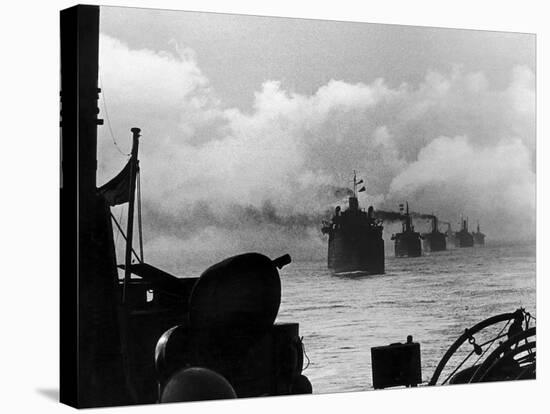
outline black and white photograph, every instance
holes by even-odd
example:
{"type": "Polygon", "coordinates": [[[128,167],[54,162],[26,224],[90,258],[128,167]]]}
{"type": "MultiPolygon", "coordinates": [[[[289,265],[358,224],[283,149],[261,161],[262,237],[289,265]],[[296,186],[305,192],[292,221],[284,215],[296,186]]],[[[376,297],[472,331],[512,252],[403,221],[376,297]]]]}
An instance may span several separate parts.
{"type": "MultiPolygon", "coordinates": [[[[544,320],[540,296],[542,220],[540,107],[541,62],[539,27],[453,24],[442,21],[340,15],[276,13],[212,7],[160,6],[64,4],[55,10],[58,30],[55,81],[55,136],[50,143],[57,154],[57,273],[50,276],[46,262],[33,277],[58,280],[56,297],[27,280],[28,288],[58,308],[55,331],[35,319],[24,329],[35,332],[32,348],[51,366],[44,347],[48,333],[57,336],[58,387],[37,386],[36,395],[76,408],[139,406],[193,410],[205,404],[240,412],[239,400],[271,413],[287,397],[290,410],[323,412],[317,399],[366,393],[364,411],[376,411],[414,393],[428,406],[435,391],[457,392],[465,410],[478,411],[464,396],[471,389],[489,397],[500,394],[533,411],[525,395],[540,384],[542,365],[537,373],[537,318],[544,320]],[[371,395],[384,399],[380,405],[367,405],[371,395]]],[[[32,267],[54,240],[32,224],[24,248],[32,267]]],[[[34,200],[32,209],[20,211],[32,221],[47,207],[38,172],[35,185],[20,185],[34,200]]],[[[39,373],[39,366],[18,356],[22,365],[39,373]]],[[[30,296],[26,300],[38,314],[42,305],[30,296]]],[[[41,53],[37,44],[34,70],[40,70],[41,53]]],[[[30,143],[25,148],[39,157],[40,148],[30,143]]]]}
{"type": "Polygon", "coordinates": [[[535,237],[536,233],[535,35],[530,34],[102,6],[78,6],[61,13],[61,119],[63,168],[77,141],[76,177],[67,177],[73,167],[62,169],[63,186],[78,183],[78,267],[77,388],[74,405],[88,407],[337,392],[536,379],[535,237]],[[62,66],[72,44],[64,36],[77,37],[77,107],[70,106],[71,64],[62,66]],[[71,117],[78,119],[73,137],[71,117]]]}

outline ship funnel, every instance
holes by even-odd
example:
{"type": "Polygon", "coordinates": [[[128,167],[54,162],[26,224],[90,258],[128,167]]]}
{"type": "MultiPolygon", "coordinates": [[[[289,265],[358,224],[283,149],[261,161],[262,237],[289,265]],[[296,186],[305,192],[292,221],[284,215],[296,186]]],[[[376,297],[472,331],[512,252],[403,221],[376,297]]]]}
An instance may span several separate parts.
{"type": "Polygon", "coordinates": [[[359,209],[358,200],[356,197],[349,197],[349,209],[352,210],[357,210],[359,209]]]}
{"type": "Polygon", "coordinates": [[[412,220],[409,213],[409,206],[407,201],[406,204],[406,210],[404,226],[404,231],[413,231],[412,220]]]}

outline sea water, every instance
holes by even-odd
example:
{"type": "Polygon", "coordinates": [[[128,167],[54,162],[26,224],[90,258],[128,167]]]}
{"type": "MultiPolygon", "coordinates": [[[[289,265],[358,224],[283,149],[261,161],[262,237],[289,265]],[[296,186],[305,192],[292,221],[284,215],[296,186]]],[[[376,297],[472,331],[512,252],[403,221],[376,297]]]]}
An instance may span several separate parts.
{"type": "Polygon", "coordinates": [[[298,322],[307,354],[305,374],[313,384],[314,393],[358,391],[372,389],[372,380],[370,347],[405,341],[408,334],[421,344],[422,376],[425,382],[430,379],[437,364],[449,346],[469,327],[480,321],[496,314],[511,312],[522,306],[535,316],[535,245],[506,246],[463,248],[428,254],[415,258],[386,258],[386,273],[382,275],[333,274],[327,270],[325,261],[307,262],[295,261],[281,270],[282,300],[277,322],[298,322]]]}

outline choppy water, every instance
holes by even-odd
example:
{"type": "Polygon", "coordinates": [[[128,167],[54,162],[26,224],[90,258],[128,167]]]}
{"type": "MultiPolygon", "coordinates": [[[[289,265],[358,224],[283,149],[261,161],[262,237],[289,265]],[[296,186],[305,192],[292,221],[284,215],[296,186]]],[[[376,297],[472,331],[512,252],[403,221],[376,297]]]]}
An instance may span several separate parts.
{"type": "Polygon", "coordinates": [[[452,342],[468,327],[494,314],[513,311],[523,306],[535,316],[535,246],[515,246],[456,249],[415,258],[386,258],[386,274],[370,276],[336,276],[327,271],[325,262],[295,262],[281,270],[282,300],[277,322],[299,322],[310,363],[305,373],[312,382],[315,393],[339,392],[372,389],[370,347],[405,341],[409,333],[421,344],[422,374],[424,380],[429,380],[438,362],[452,342]]]}

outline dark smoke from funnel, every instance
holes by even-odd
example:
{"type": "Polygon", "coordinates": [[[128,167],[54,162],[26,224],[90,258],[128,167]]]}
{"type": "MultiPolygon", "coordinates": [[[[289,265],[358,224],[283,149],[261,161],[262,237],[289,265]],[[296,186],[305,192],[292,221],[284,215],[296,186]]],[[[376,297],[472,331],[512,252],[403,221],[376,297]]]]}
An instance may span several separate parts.
{"type": "Polygon", "coordinates": [[[349,188],[345,187],[343,187],[329,186],[332,191],[333,196],[336,198],[340,198],[353,196],[353,190],[349,188]]]}
{"type": "MultiPolygon", "coordinates": [[[[322,221],[331,218],[334,213],[332,208],[306,213],[286,213],[275,207],[272,202],[266,201],[259,207],[235,204],[224,207],[221,211],[211,207],[207,201],[197,201],[183,214],[175,214],[159,213],[159,209],[149,206],[148,210],[148,216],[143,218],[147,234],[170,234],[177,237],[188,238],[209,226],[229,230],[261,228],[263,226],[274,226],[291,231],[298,236],[300,232],[304,232],[308,229],[320,227],[322,221]]],[[[403,220],[403,214],[395,211],[374,210],[374,218],[387,222],[399,222],[403,220]]],[[[349,196],[354,194],[351,189],[343,187],[332,187],[331,194],[349,196]]],[[[435,215],[411,212],[411,217],[419,219],[433,219],[435,215]]],[[[441,225],[448,222],[440,221],[441,225]]]]}
{"type": "Polygon", "coordinates": [[[293,229],[294,233],[302,231],[312,227],[319,227],[322,220],[332,216],[332,209],[328,209],[323,212],[304,214],[284,214],[275,207],[271,202],[267,201],[260,207],[246,206],[235,204],[226,207],[221,211],[215,211],[206,201],[198,201],[184,215],[160,214],[158,209],[148,208],[149,215],[143,219],[148,234],[168,234],[179,237],[187,238],[201,231],[207,226],[230,230],[259,228],[263,226],[275,226],[288,229],[293,229]]]}
{"type": "Polygon", "coordinates": [[[379,210],[375,210],[374,213],[374,218],[382,220],[388,222],[402,221],[402,215],[400,212],[388,211],[379,210]]]}
{"type": "MultiPolygon", "coordinates": [[[[403,215],[401,212],[389,211],[380,210],[376,210],[374,214],[375,218],[390,222],[399,221],[403,220],[403,215]]],[[[427,214],[412,212],[410,212],[410,216],[414,218],[425,219],[431,220],[436,217],[431,214],[427,214]]]]}
{"type": "Polygon", "coordinates": [[[435,216],[436,215],[411,212],[410,215],[414,218],[424,219],[431,220],[435,218],[435,216]]]}

